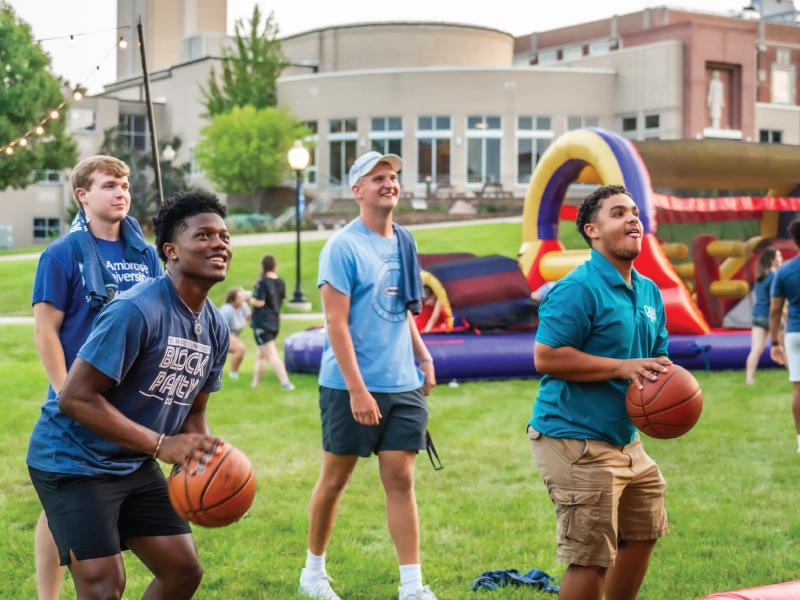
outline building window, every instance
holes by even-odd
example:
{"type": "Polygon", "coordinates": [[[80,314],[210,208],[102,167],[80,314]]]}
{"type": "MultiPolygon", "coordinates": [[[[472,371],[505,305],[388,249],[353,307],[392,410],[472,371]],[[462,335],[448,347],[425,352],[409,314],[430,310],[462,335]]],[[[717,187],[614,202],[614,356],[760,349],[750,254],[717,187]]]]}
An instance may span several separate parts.
{"type": "Polygon", "coordinates": [[[622,117],[621,122],[621,129],[624,134],[631,134],[635,135],[637,131],[637,116],[629,116],[627,117],[622,117]]]}
{"type": "Polygon", "coordinates": [[[502,182],[501,170],[502,120],[500,116],[467,116],[467,184],[484,184],[488,182],[502,182]]]}
{"type": "Polygon", "coordinates": [[[538,53],[538,65],[545,65],[552,64],[556,63],[558,59],[557,55],[557,51],[553,50],[538,53]]]}
{"type": "Polygon", "coordinates": [[[525,185],[529,183],[534,169],[542,155],[550,145],[554,136],[552,129],[552,118],[539,116],[518,116],[516,132],[517,145],[517,175],[516,180],[517,184],[525,185]]]}
{"type": "Polygon", "coordinates": [[[196,144],[192,144],[188,146],[189,167],[190,165],[189,173],[190,177],[201,177],[205,175],[204,171],[201,167],[198,159],[195,153],[196,144]]]}
{"type": "Polygon", "coordinates": [[[119,137],[129,148],[140,151],[146,151],[148,142],[147,119],[145,115],[120,115],[119,120],[119,127],[118,129],[119,137]]]}
{"type": "Polygon", "coordinates": [[[356,159],[357,131],[357,119],[337,119],[329,121],[329,137],[330,163],[329,180],[332,185],[348,187],[348,177],[349,171],[356,159]]]}
{"type": "Polygon", "coordinates": [[[60,185],[62,182],[62,171],[54,170],[33,170],[32,175],[33,183],[41,185],[60,185]]]}
{"type": "Polygon", "coordinates": [[[608,54],[610,51],[610,40],[604,40],[602,41],[594,42],[589,45],[589,56],[596,56],[608,54]]]}
{"type": "Polygon", "coordinates": [[[451,141],[452,135],[451,116],[420,116],[417,120],[417,160],[418,168],[417,183],[426,183],[428,176],[437,186],[450,184],[451,162],[451,141]]]}
{"type": "Polygon", "coordinates": [[[660,114],[649,114],[645,116],[645,130],[648,131],[660,130],[660,114]]]}
{"type": "Polygon", "coordinates": [[[793,104],[794,70],[792,67],[786,67],[773,65],[771,75],[771,102],[782,104],[793,104]]]}
{"type": "Polygon", "coordinates": [[[33,241],[47,241],[60,236],[60,218],[33,218],[33,241]]]}
{"type": "Polygon", "coordinates": [[[791,66],[791,57],[790,50],[786,49],[778,49],[776,52],[776,64],[783,66],[791,66]]]}
{"type": "Polygon", "coordinates": [[[763,143],[782,144],[782,131],[776,130],[760,130],[760,142],[763,143]]]}
{"type": "Polygon", "coordinates": [[[318,184],[318,125],[317,121],[304,121],[302,125],[312,133],[304,138],[305,145],[309,150],[309,162],[303,173],[305,185],[314,186],[318,184]]]}
{"type": "Polygon", "coordinates": [[[402,157],[402,139],[403,135],[402,124],[402,118],[398,117],[380,117],[371,119],[371,131],[369,136],[371,141],[371,149],[382,154],[387,154],[391,153],[402,157]]]}
{"type": "Polygon", "coordinates": [[[334,134],[349,133],[353,133],[357,132],[357,119],[353,118],[354,119],[337,119],[329,121],[329,133],[334,134]]]}
{"type": "Polygon", "coordinates": [[[93,133],[97,132],[96,112],[94,110],[86,109],[80,109],[72,108],[69,112],[70,132],[78,134],[83,133],[93,133]]]}
{"type": "Polygon", "coordinates": [[[599,127],[599,117],[568,116],[566,120],[566,130],[569,131],[589,127],[599,127]]]}
{"type": "Polygon", "coordinates": [[[576,46],[574,47],[568,47],[563,50],[563,60],[573,60],[580,59],[583,55],[583,48],[580,46],[576,46]]]}

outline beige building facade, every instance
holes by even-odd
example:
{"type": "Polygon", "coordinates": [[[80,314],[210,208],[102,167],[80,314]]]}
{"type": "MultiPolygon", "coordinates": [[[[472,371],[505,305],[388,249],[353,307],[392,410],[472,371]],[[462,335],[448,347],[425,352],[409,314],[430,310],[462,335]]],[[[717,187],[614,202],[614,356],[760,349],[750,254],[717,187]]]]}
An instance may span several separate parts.
{"type": "MultiPolygon", "coordinates": [[[[286,37],[282,46],[291,64],[278,80],[278,100],[314,131],[312,163],[304,174],[308,198],[347,196],[346,174],[356,157],[371,149],[401,154],[405,165],[400,178],[405,195],[423,197],[440,189],[466,198],[488,190],[521,198],[538,159],[554,138],[572,129],[596,126],[618,132],[632,140],[726,137],[748,143],[800,144],[800,27],[785,23],[697,13],[661,7],[590,23],[517,37],[494,29],[448,23],[369,23],[326,28],[286,37]],[[721,78],[725,99],[718,130],[711,130],[707,98],[710,80],[716,71],[721,78]]],[[[230,40],[225,34],[226,0],[118,0],[119,25],[131,25],[141,16],[145,28],[158,137],[178,136],[184,141],[174,163],[191,163],[191,184],[213,190],[192,153],[204,126],[201,88],[230,40]]],[[[101,94],[74,104],[70,123],[82,157],[97,153],[107,128],[118,125],[132,145],[142,150],[150,148],[138,51],[133,45],[117,54],[118,79],[101,94]]],[[[14,246],[23,247],[43,240],[43,232],[64,226],[65,205],[72,201],[66,173],[36,173],[39,183],[19,192],[2,192],[13,202],[0,202],[0,224],[12,225],[14,246]]]]}

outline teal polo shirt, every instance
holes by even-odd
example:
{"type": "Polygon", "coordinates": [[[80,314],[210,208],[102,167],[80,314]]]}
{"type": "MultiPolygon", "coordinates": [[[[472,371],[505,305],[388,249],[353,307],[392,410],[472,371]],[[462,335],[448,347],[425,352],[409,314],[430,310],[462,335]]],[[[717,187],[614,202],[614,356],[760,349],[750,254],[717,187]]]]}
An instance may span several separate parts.
{"type": "MultiPolygon", "coordinates": [[[[569,346],[588,354],[615,359],[647,358],[667,355],[668,339],[663,301],[657,285],[633,269],[631,287],[627,284],[617,269],[599,252],[592,250],[591,258],[560,280],[544,299],[539,310],[540,323],[535,341],[556,348],[569,346]]],[[[621,379],[595,382],[574,382],[544,375],[529,424],[544,435],[561,438],[602,440],[615,445],[631,444],[636,431],[625,409],[625,397],[629,381],[621,379]]],[[[581,364],[575,364],[576,372],[581,364]]]]}

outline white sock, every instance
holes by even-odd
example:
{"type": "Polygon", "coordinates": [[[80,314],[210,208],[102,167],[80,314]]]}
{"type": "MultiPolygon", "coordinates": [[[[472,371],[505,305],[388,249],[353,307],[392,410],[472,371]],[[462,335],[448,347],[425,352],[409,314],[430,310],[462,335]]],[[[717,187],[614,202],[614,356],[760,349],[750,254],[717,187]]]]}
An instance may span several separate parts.
{"type": "Polygon", "coordinates": [[[238,372],[234,372],[232,371],[230,372],[229,373],[229,377],[232,379],[238,379],[239,377],[239,376],[238,372]]]}
{"type": "Polygon", "coordinates": [[[410,564],[406,565],[399,565],[402,588],[402,592],[403,596],[409,595],[418,591],[422,588],[422,583],[421,564],[410,564]]]}
{"type": "Polygon", "coordinates": [[[797,435],[798,443],[798,449],[800,452],[800,434],[797,435]]]}
{"type": "Polygon", "coordinates": [[[324,575],[326,574],[325,563],[325,554],[318,556],[314,555],[309,549],[307,552],[306,570],[309,574],[324,575]]]}

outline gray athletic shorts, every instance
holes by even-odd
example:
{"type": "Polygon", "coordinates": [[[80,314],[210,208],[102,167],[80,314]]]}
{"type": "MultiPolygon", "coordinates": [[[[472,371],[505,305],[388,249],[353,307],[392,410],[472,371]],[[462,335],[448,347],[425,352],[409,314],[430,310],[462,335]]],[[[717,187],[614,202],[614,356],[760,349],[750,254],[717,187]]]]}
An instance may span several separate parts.
{"type": "Polygon", "coordinates": [[[382,416],[378,425],[370,426],[359,424],[352,415],[349,391],[324,387],[320,387],[319,399],[322,423],[323,450],[338,455],[356,455],[362,457],[368,457],[373,453],[389,450],[419,451],[426,449],[426,435],[428,419],[428,410],[422,388],[406,392],[390,393],[372,392],[382,416]]]}

